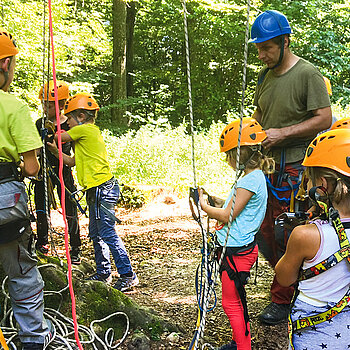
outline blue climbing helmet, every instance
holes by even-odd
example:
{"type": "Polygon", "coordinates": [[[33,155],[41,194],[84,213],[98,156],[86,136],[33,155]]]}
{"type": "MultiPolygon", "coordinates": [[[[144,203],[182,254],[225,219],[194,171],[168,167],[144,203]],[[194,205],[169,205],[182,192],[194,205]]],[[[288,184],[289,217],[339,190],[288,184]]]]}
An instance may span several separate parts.
{"type": "Polygon", "coordinates": [[[259,15],[255,20],[252,26],[251,31],[251,39],[248,41],[251,43],[260,43],[271,39],[278,36],[286,34],[291,34],[291,28],[287,19],[285,15],[275,10],[267,10],[259,15]]]}

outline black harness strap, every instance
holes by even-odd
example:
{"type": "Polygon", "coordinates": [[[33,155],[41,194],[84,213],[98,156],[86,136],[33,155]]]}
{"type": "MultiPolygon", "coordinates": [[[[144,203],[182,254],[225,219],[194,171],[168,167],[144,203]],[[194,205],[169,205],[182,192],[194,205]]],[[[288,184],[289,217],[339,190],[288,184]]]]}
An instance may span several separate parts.
{"type": "MultiPolygon", "coordinates": [[[[245,323],[246,328],[245,334],[247,337],[249,333],[248,326],[249,318],[247,302],[246,296],[246,292],[244,287],[247,283],[250,276],[250,271],[238,271],[238,270],[234,261],[233,256],[244,256],[250,254],[254,249],[256,245],[255,239],[253,242],[245,246],[241,247],[230,247],[226,248],[225,259],[223,259],[222,264],[220,268],[220,275],[224,271],[226,271],[230,279],[230,280],[234,281],[237,290],[242,304],[245,323]]],[[[222,253],[221,252],[221,248],[218,249],[218,254],[222,253]]]]}
{"type": "Polygon", "coordinates": [[[19,172],[17,168],[17,164],[13,162],[4,162],[0,163],[0,183],[4,183],[10,181],[21,181],[19,172]]]}

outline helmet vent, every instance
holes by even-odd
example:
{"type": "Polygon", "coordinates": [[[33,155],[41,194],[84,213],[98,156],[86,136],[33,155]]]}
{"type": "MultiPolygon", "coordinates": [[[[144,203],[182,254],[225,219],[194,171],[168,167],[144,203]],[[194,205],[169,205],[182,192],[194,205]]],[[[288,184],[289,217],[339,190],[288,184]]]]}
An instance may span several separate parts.
{"type": "Polygon", "coordinates": [[[313,148],[311,147],[309,147],[307,151],[307,156],[310,157],[313,151],[313,148]]]}
{"type": "Polygon", "coordinates": [[[320,138],[319,141],[319,142],[323,141],[326,137],[324,136],[320,138]]]}
{"type": "Polygon", "coordinates": [[[328,139],[332,139],[336,136],[332,135],[328,137],[328,139]]]}
{"type": "Polygon", "coordinates": [[[346,162],[349,168],[350,168],[350,156],[347,156],[346,158],[346,162]]]}
{"type": "Polygon", "coordinates": [[[257,136],[256,133],[251,134],[249,135],[252,140],[255,140],[257,136]]]}
{"type": "Polygon", "coordinates": [[[222,148],[224,145],[224,140],[220,140],[220,144],[222,148]]]}
{"type": "Polygon", "coordinates": [[[88,101],[90,102],[87,103],[90,108],[92,106],[92,102],[88,101]]]}

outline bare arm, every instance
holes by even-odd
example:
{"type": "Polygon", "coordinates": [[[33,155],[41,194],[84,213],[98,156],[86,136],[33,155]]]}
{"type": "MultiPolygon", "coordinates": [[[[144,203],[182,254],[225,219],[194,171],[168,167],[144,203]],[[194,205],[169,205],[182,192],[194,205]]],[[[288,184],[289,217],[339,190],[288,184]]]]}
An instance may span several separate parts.
{"type": "Polygon", "coordinates": [[[24,176],[35,176],[38,174],[40,167],[36,154],[36,150],[32,150],[27,152],[22,153],[23,159],[23,160],[20,165],[20,167],[24,176]]]}
{"type": "MultiPolygon", "coordinates": [[[[209,217],[216,219],[221,222],[226,224],[228,223],[232,205],[233,201],[233,197],[226,208],[220,208],[214,207],[208,204],[204,199],[202,190],[200,190],[199,193],[200,204],[202,209],[207,213],[209,217]]],[[[239,215],[250,199],[254,193],[242,188],[238,188],[236,198],[233,215],[233,220],[239,215]]]]}
{"type": "Polygon", "coordinates": [[[261,143],[267,149],[277,145],[283,141],[287,139],[294,138],[304,138],[313,137],[315,134],[328,128],[331,126],[332,119],[331,108],[326,106],[325,108],[319,109],[313,111],[313,116],[309,119],[298,124],[282,128],[271,128],[266,130],[267,138],[261,143]]]}
{"type": "Polygon", "coordinates": [[[257,107],[252,116],[255,119],[260,123],[261,121],[262,115],[261,111],[259,107],[257,107]]]}
{"type": "MultiPolygon", "coordinates": [[[[75,155],[71,156],[68,155],[62,152],[63,162],[63,163],[69,167],[71,167],[75,166],[75,155]]],[[[59,158],[59,151],[56,144],[55,139],[52,143],[48,142],[47,143],[48,146],[51,153],[57,158],[59,158]]],[[[67,135],[69,136],[68,133],[67,135]]],[[[65,142],[64,140],[63,142],[65,142]]]]}
{"type": "Polygon", "coordinates": [[[297,226],[293,231],[288,241],[286,251],[275,267],[277,281],[283,286],[289,286],[296,282],[301,267],[304,260],[311,260],[316,254],[320,245],[320,235],[315,224],[297,226]]]}

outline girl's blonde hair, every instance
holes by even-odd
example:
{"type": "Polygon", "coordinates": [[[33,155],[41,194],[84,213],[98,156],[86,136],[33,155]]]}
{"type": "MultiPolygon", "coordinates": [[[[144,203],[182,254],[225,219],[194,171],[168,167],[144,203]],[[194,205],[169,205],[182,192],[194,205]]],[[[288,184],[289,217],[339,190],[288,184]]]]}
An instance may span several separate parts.
{"type": "MultiPolygon", "coordinates": [[[[240,166],[244,166],[244,169],[254,169],[258,168],[262,170],[266,175],[274,173],[275,169],[275,161],[271,157],[267,157],[261,153],[259,149],[256,148],[259,146],[241,146],[240,151],[240,166]]],[[[227,157],[227,161],[231,167],[236,164],[237,152],[237,148],[234,148],[226,152],[227,157]]]]}
{"type": "Polygon", "coordinates": [[[313,186],[316,186],[316,180],[323,177],[332,185],[334,189],[332,193],[329,193],[329,197],[331,201],[337,204],[345,200],[344,205],[350,206],[350,179],[336,171],[328,168],[320,167],[308,167],[306,171],[307,171],[307,175],[311,180],[313,186]]]}

